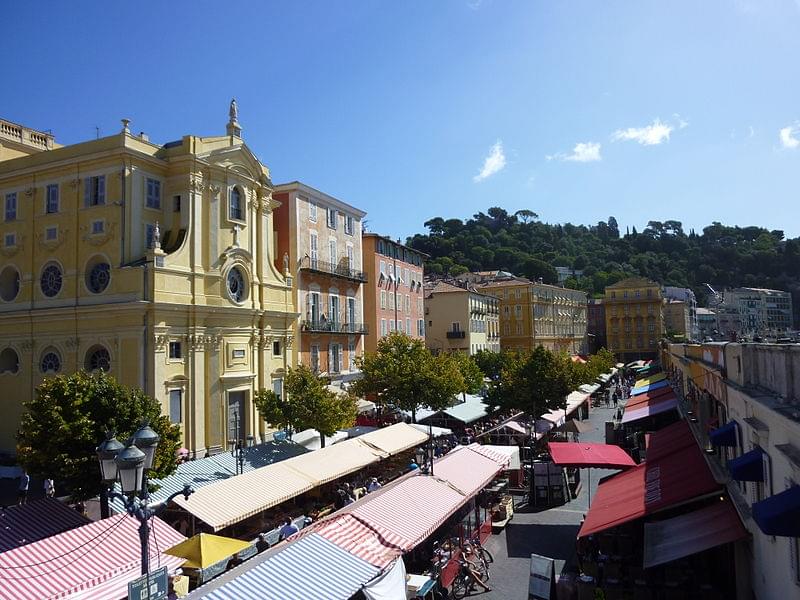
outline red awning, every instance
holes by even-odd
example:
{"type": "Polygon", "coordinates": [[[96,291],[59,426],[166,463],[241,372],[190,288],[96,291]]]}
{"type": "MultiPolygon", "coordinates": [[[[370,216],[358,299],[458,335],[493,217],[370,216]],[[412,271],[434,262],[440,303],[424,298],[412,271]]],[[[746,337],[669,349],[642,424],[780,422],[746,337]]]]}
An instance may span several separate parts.
{"type": "Polygon", "coordinates": [[[708,549],[746,537],[748,534],[731,502],[725,500],[686,514],[660,521],[644,524],[644,553],[643,568],[649,568],[701,552],[708,549]]]}
{"type": "Polygon", "coordinates": [[[596,443],[571,442],[549,442],[549,448],[554,463],[563,466],[576,467],[625,468],[634,467],[636,464],[632,459],[620,446],[596,443]]]}
{"type": "Polygon", "coordinates": [[[91,522],[75,510],[53,498],[45,498],[21,505],[8,507],[0,510],[0,552],[5,552],[24,545],[38,541],[86,524],[91,522]]]}
{"type": "MultiPolygon", "coordinates": [[[[137,520],[126,514],[91,523],[54,536],[0,554],[0,598],[13,598],[17,600],[46,600],[60,598],[122,598],[127,596],[127,583],[140,575],[140,545],[137,520]]],[[[186,559],[160,554],[152,540],[157,540],[159,548],[163,550],[187,539],[155,516],[151,521],[150,565],[166,565],[171,571],[182,564],[186,559]]]]}
{"type": "Polygon", "coordinates": [[[578,536],[583,537],[639,518],[643,516],[715,491],[720,488],[711,473],[701,451],[685,421],[679,422],[651,435],[646,462],[612,477],[601,483],[578,536]]]}

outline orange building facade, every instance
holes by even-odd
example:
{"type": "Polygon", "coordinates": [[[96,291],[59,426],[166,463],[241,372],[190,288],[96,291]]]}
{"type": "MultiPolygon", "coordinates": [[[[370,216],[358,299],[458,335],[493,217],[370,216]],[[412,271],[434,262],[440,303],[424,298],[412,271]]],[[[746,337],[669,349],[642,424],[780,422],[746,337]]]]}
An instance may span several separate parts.
{"type": "Polygon", "coordinates": [[[423,292],[424,259],[426,255],[388,238],[374,233],[364,233],[362,237],[364,264],[367,280],[364,287],[364,307],[369,333],[365,340],[365,351],[374,352],[380,339],[392,331],[401,331],[413,338],[425,340],[425,324],[423,292]]]}
{"type": "Polygon", "coordinates": [[[348,380],[356,374],[355,357],[362,353],[368,328],[364,317],[363,288],[368,279],[362,265],[362,219],[367,213],[298,181],[275,186],[273,196],[281,205],[274,210],[276,257],[279,268],[289,273],[294,280],[295,305],[301,317],[295,325],[294,364],[305,364],[318,373],[327,375],[334,383],[348,380]]]}

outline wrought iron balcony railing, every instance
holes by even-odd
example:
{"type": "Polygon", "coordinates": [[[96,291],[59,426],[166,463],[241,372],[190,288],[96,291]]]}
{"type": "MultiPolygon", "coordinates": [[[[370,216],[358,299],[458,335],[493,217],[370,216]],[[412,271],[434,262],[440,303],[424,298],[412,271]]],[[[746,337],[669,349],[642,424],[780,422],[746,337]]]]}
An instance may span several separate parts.
{"type": "Polygon", "coordinates": [[[367,283],[367,276],[365,272],[352,269],[347,259],[342,260],[339,264],[335,264],[306,256],[300,260],[300,269],[319,273],[323,273],[363,283],[367,283]]]}
{"type": "Polygon", "coordinates": [[[467,332],[463,331],[447,331],[445,336],[449,339],[464,339],[467,332]]]}
{"type": "Polygon", "coordinates": [[[322,320],[302,320],[301,325],[303,331],[314,332],[342,334],[363,335],[368,333],[367,323],[348,323],[336,321],[322,320]]]}

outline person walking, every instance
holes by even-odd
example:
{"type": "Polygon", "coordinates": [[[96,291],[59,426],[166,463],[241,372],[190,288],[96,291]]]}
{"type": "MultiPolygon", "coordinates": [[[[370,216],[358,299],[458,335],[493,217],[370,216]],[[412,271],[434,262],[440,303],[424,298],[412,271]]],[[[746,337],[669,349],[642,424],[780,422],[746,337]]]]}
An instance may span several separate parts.
{"type": "Polygon", "coordinates": [[[44,493],[47,498],[54,498],[55,494],[54,482],[52,478],[45,478],[43,483],[44,493]]]}
{"type": "Polygon", "coordinates": [[[26,471],[22,471],[18,491],[18,504],[21,505],[26,504],[28,491],[30,482],[30,477],[26,471]]]}

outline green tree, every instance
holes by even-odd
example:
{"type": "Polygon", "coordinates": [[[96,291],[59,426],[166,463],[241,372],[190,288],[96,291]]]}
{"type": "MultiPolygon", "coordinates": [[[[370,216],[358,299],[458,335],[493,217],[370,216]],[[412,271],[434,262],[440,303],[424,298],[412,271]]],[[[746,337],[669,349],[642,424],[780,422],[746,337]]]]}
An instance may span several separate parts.
{"type": "Polygon", "coordinates": [[[499,352],[495,352],[488,350],[479,350],[472,358],[482,372],[484,376],[493,381],[498,380],[502,373],[503,368],[506,367],[512,352],[505,350],[499,352]]]}
{"type": "Polygon", "coordinates": [[[571,375],[568,365],[562,358],[539,345],[534,351],[524,355],[519,355],[509,362],[508,366],[504,368],[500,379],[489,396],[490,401],[504,408],[526,412],[537,418],[547,411],[563,408],[566,395],[572,390],[571,375]]]}
{"type": "Polygon", "coordinates": [[[473,358],[464,352],[455,352],[449,355],[452,360],[454,360],[463,380],[463,386],[460,391],[461,391],[464,401],[466,401],[466,394],[477,394],[483,387],[483,383],[484,376],[482,371],[478,366],[473,358]]]}
{"type": "Polygon", "coordinates": [[[284,383],[284,398],[280,399],[270,390],[262,390],[256,395],[255,404],[262,418],[274,426],[290,428],[297,430],[313,429],[319,432],[321,448],[325,446],[325,437],[333,435],[337,430],[351,427],[355,421],[357,410],[355,398],[347,394],[333,392],[327,386],[328,380],[318,376],[305,364],[288,370],[284,383]]]}
{"type": "Polygon", "coordinates": [[[433,357],[421,340],[411,338],[404,333],[393,332],[379,340],[376,352],[356,358],[356,363],[364,376],[353,384],[352,391],[354,395],[374,398],[382,407],[399,409],[410,412],[415,423],[417,408],[424,407],[439,411],[451,405],[454,397],[464,388],[463,378],[455,362],[446,353],[433,357]]]}
{"type": "Polygon", "coordinates": [[[46,378],[36,389],[35,397],[24,404],[25,411],[17,438],[18,461],[32,476],[52,478],[63,483],[73,499],[77,501],[95,497],[100,493],[102,485],[96,449],[108,430],[115,432],[118,439],[123,443],[139,428],[142,419],[149,419],[150,426],[161,437],[154,460],[153,476],[162,478],[174,472],[181,435],[179,426],[172,424],[167,416],[161,414],[161,404],[138,389],[124,386],[102,371],[91,374],[81,371],[73,374],[46,378]]]}

